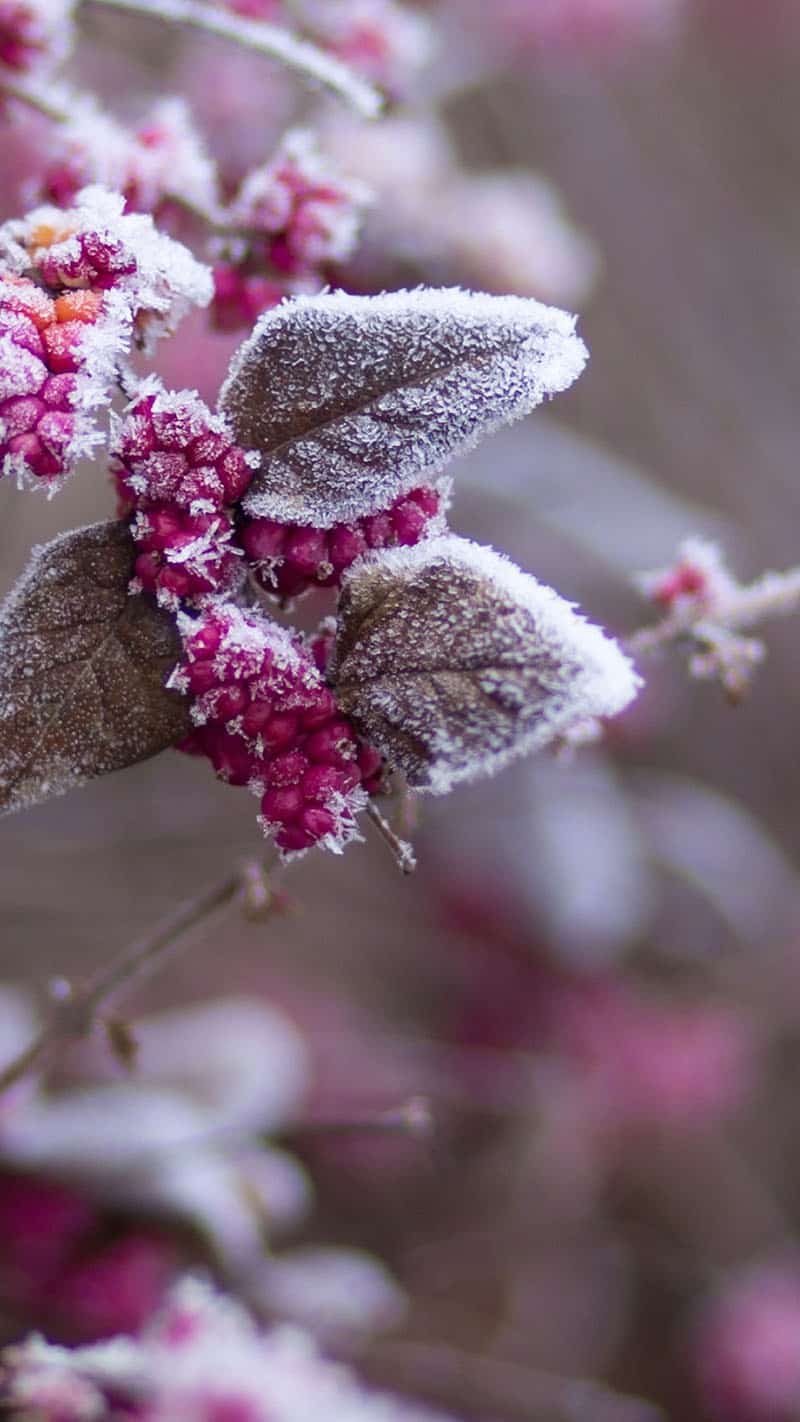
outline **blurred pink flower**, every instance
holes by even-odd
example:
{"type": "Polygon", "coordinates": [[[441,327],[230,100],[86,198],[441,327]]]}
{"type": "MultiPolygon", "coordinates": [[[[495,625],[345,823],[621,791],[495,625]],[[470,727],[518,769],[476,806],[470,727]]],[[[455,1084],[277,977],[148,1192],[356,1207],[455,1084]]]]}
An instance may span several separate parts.
{"type": "Polygon", "coordinates": [[[721,1422],[793,1422],[800,1406],[800,1270],[794,1262],[788,1261],[756,1267],[737,1276],[708,1304],[698,1326],[694,1344],[694,1364],[700,1392],[711,1414],[721,1422]]]}

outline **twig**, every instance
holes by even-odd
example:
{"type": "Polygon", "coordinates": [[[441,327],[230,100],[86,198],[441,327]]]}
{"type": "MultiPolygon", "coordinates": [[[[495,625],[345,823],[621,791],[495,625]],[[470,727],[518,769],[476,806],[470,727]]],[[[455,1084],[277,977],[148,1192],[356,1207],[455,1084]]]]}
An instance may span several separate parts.
{"type": "Polygon", "coordinates": [[[311,43],[267,21],[253,21],[221,8],[217,8],[200,0],[91,0],[96,5],[130,12],[196,28],[278,61],[308,79],[318,82],[346,101],[364,117],[375,117],[381,110],[382,100],[378,92],[345,65],[311,43]]]}
{"type": "Polygon", "coordinates": [[[49,1019],[31,1043],[0,1072],[0,1093],[6,1091],[34,1070],[42,1067],[58,1049],[70,1042],[85,1037],[96,1023],[99,1013],[123,987],[127,988],[154,971],[179,944],[186,934],[218,909],[230,903],[242,890],[242,872],[237,870],[200,895],[187,900],[150,933],[126,949],[107,966],[97,972],[81,989],[73,990],[62,984],[62,997],[53,1004],[49,1019]]]}
{"type": "Polygon", "coordinates": [[[416,868],[417,863],[413,848],[408,842],[400,838],[394,831],[373,800],[369,800],[366,812],[368,817],[375,826],[380,836],[391,852],[400,871],[406,875],[412,873],[416,868]]]}

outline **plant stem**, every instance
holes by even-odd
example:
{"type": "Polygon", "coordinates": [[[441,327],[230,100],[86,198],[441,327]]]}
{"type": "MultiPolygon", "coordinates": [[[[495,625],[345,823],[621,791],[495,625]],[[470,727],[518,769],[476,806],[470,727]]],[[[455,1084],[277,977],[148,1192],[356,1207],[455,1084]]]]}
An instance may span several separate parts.
{"type": "Polygon", "coordinates": [[[383,103],[377,91],[342,63],[307,41],[278,26],[262,21],[253,21],[200,0],[91,0],[96,5],[127,11],[173,23],[186,25],[227,40],[279,62],[310,80],[318,82],[344,100],[365,117],[376,117],[383,103]]]}
{"type": "Polygon", "coordinates": [[[380,836],[389,849],[400,871],[406,875],[412,873],[416,868],[416,858],[412,846],[396,834],[373,800],[369,800],[366,810],[366,814],[376,828],[380,836]]]}
{"type": "Polygon", "coordinates": [[[232,902],[243,889],[242,871],[236,870],[200,895],[190,898],[145,936],[138,940],[90,978],[82,988],[67,991],[51,1010],[50,1018],[30,1044],[0,1072],[0,1092],[7,1090],[34,1070],[43,1067],[58,1049],[87,1035],[95,1024],[101,1008],[105,1008],[119,991],[139,981],[160,966],[188,933],[217,910],[232,902]]]}

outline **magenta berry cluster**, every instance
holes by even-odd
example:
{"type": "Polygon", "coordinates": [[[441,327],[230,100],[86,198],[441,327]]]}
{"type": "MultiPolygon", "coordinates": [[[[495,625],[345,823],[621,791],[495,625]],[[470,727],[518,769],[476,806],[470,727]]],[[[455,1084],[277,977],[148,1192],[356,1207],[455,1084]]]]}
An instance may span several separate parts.
{"type": "Polygon", "coordinates": [[[68,235],[65,240],[57,241],[39,254],[38,265],[41,277],[48,286],[54,288],[86,288],[99,291],[109,290],[137,273],[137,262],[135,256],[121,241],[101,232],[93,231],[78,231],[68,235]]]}
{"type": "Polygon", "coordinates": [[[4,473],[32,475],[37,480],[51,481],[62,474],[80,440],[79,377],[86,355],[88,333],[98,320],[100,298],[89,292],[71,293],[55,298],[31,281],[8,274],[0,277],[0,468],[4,473]]]}
{"type": "Polygon", "coordinates": [[[232,264],[222,263],[213,267],[214,295],[212,313],[213,323],[218,331],[234,331],[254,324],[259,315],[277,305],[286,295],[286,284],[261,274],[248,272],[232,264]]]}
{"type": "Polygon", "coordinates": [[[324,284],[329,266],[350,257],[358,234],[362,212],[369,196],[362,184],[344,179],[317,147],[313,135],[297,129],[286,135],[272,162],[248,173],[224,215],[232,237],[221,244],[222,259],[214,269],[214,322],[220,329],[233,329],[242,324],[251,324],[259,314],[277,304],[287,293],[314,290],[324,284]]]}
{"type": "Polygon", "coordinates": [[[362,555],[370,551],[399,546],[414,546],[430,532],[432,523],[442,511],[442,497],[434,488],[422,487],[396,499],[387,510],[327,529],[295,524],[284,524],[268,518],[247,519],[239,529],[239,540],[261,586],[281,601],[290,600],[315,586],[328,587],[338,586],[343,573],[362,555]]]}
{"type": "Polygon", "coordinates": [[[242,575],[241,549],[235,545],[232,506],[238,503],[250,484],[257,456],[247,455],[233,440],[222,417],[213,415],[194,392],[169,393],[150,381],[132,403],[112,437],[112,468],[123,505],[133,512],[132,530],[137,551],[134,574],[139,587],[175,610],[236,586],[242,575]]]}
{"type": "Polygon", "coordinates": [[[232,785],[248,786],[261,797],[261,822],[285,854],[298,854],[318,843],[337,850],[356,835],[356,815],[364,807],[368,795],[381,789],[383,770],[381,755],[361,742],[350,721],[341,714],[310,649],[300,639],[254,611],[247,611],[230,604],[219,604],[184,622],[184,656],[169,685],[191,696],[195,729],[180,749],[209,757],[218,776],[232,785]]]}
{"type": "Polygon", "coordinates": [[[40,0],[0,0],[0,71],[5,68],[15,73],[25,73],[41,68],[58,59],[63,48],[63,35],[58,31],[68,29],[66,7],[57,3],[48,6],[40,0]]]}

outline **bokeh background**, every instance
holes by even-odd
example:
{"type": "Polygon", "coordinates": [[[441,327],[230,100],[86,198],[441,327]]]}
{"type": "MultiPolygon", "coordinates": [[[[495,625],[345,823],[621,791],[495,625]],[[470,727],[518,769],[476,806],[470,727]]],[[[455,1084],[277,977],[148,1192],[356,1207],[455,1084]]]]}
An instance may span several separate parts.
{"type": "MultiPolygon", "coordinates": [[[[732,709],[716,686],[691,681],[678,653],[645,664],[646,691],[603,746],[582,751],[566,766],[546,758],[417,809],[418,873],[406,880],[372,835],[337,860],[315,853],[280,879],[280,913],[256,923],[235,907],[216,914],[124,1009],[132,1020],[220,995],[279,1006],[301,1030],[313,1064],[313,1084],[287,1135],[314,1182],[315,1199],[293,1239],[363,1246],[389,1266],[409,1298],[404,1321],[357,1344],[363,1369],[390,1385],[482,1419],[788,1419],[800,1416],[800,778],[796,618],[765,628],[769,655],[744,703],[732,709]],[[376,1129],[382,1114],[423,1099],[429,1128],[376,1129]],[[320,1119],[353,1129],[309,1130],[320,1119]]],[[[718,538],[741,578],[800,559],[798,328],[800,301],[800,14],[774,0],[692,0],[643,34],[631,2],[616,31],[524,40],[524,4],[427,10],[444,36],[439,53],[389,122],[411,125],[372,161],[374,179],[386,167],[394,231],[406,224],[399,280],[472,281],[499,290],[543,288],[544,236],[528,213],[489,197],[450,215],[468,246],[423,230],[432,121],[444,126],[465,175],[525,170],[552,184],[579,244],[555,284],[573,288],[592,362],[573,391],[460,462],[452,520],[459,531],[493,543],[622,635],[653,615],[631,583],[634,572],[668,564],[686,533],[718,538]]],[[[171,753],[0,824],[0,978],[41,1002],[52,977],[78,979],[259,848],[250,799],[216,782],[205,764],[171,753]]],[[[87,6],[76,73],[125,112],[145,93],[187,91],[213,149],[267,153],[289,117],[308,116],[310,99],[262,61],[87,6]]],[[[10,586],[35,542],[114,510],[102,467],[92,466],[51,502],[0,487],[0,579],[10,586]]],[[[160,359],[166,377],[213,395],[236,339],[208,334],[201,317],[160,359]]],[[[11,213],[45,136],[33,120],[2,145],[2,202],[11,213]]],[[[356,152],[339,112],[312,101],[320,136],[356,152]]],[[[7,1331],[44,1320],[18,1307],[7,1281],[7,1331]]],[[[135,1209],[113,1219],[124,1235],[135,1209]]]]}

